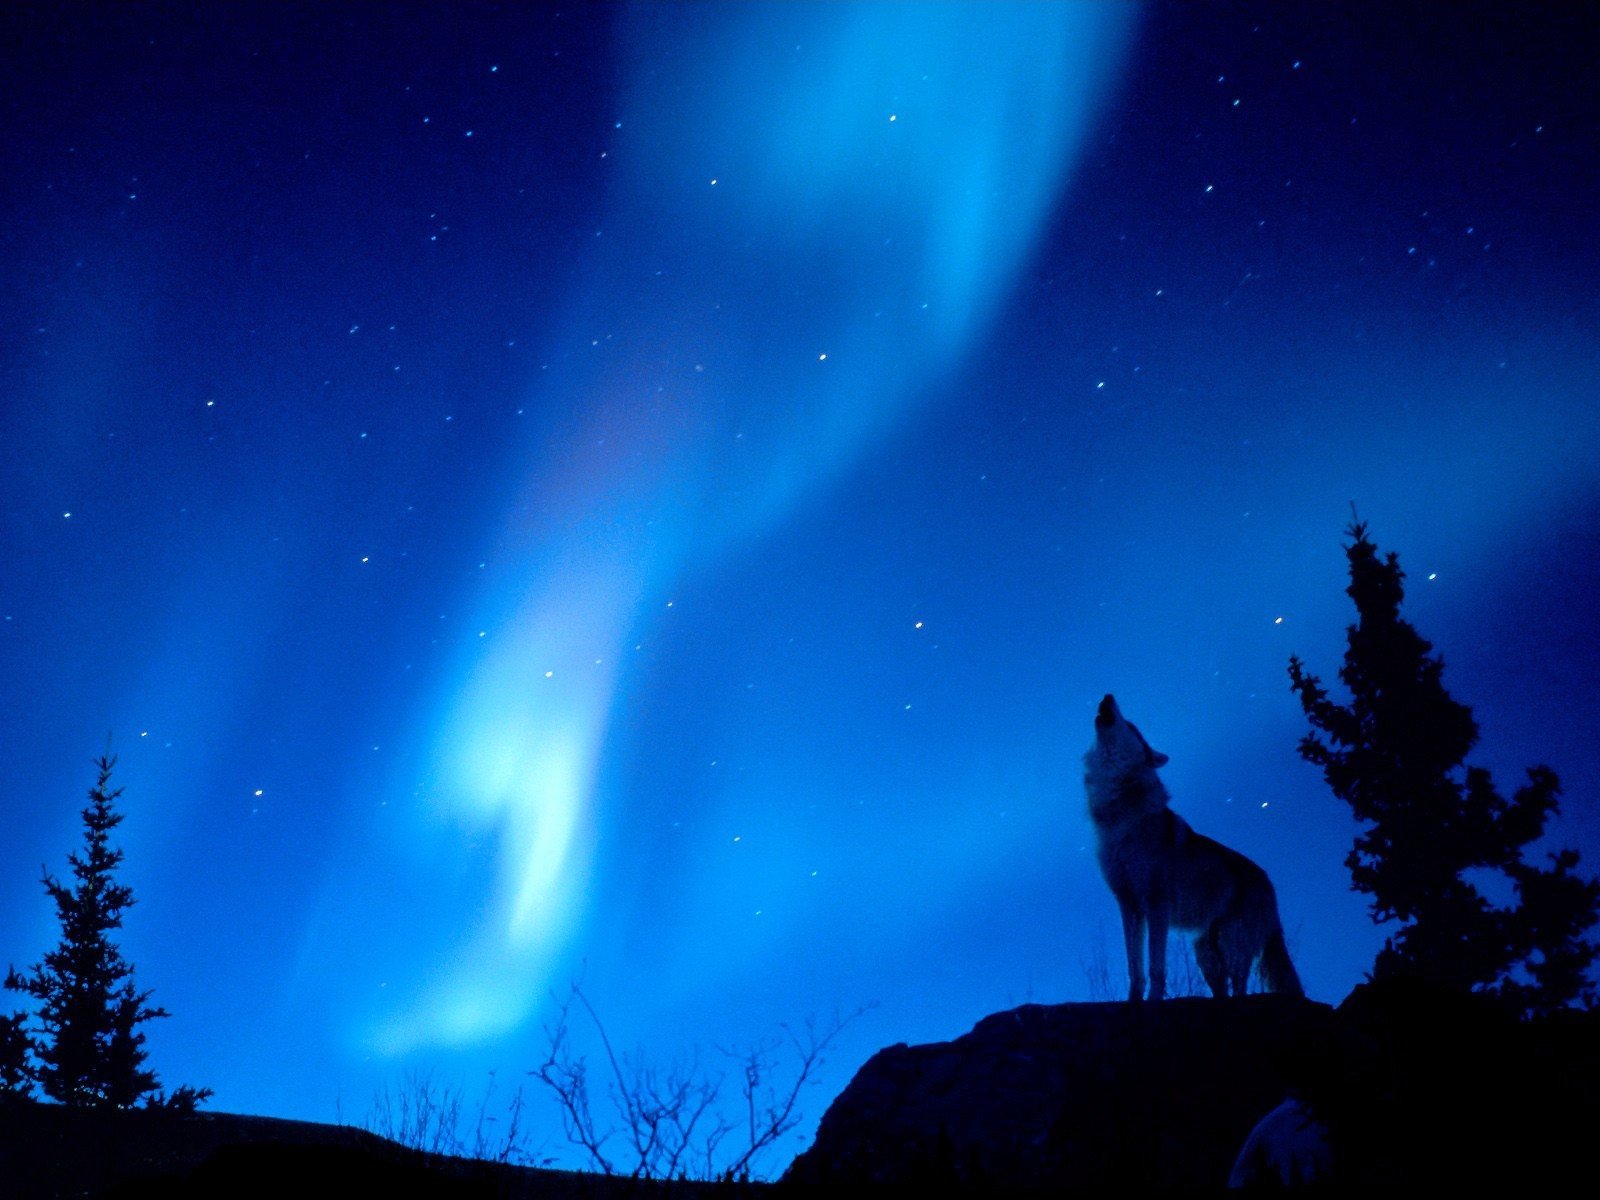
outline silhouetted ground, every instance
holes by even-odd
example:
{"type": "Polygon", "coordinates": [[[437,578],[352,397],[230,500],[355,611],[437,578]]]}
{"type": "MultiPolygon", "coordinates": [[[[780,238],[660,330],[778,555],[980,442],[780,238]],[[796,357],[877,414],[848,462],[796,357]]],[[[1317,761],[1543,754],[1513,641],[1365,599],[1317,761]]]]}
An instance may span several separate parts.
{"type": "MultiPolygon", "coordinates": [[[[1343,1195],[1393,1190],[1508,1194],[1569,1189],[1566,1180],[1592,1176],[1591,1150],[1600,1113],[1600,1010],[1521,1024],[1484,999],[1398,983],[1362,986],[1337,1008],[1279,996],[1023,1007],[983,1019],[970,1033],[949,1043],[890,1047],[871,1058],[823,1117],[815,1144],[792,1163],[783,1181],[833,1193],[864,1187],[932,1193],[1113,1195],[1222,1191],[1251,1129],[1289,1096],[1316,1121],[1315,1138],[1278,1138],[1276,1161],[1343,1195]],[[1321,1149],[1316,1156],[1296,1157],[1310,1142],[1321,1149]]],[[[1270,1152],[1256,1161],[1254,1180],[1270,1183],[1270,1152]]]]}
{"type": "Polygon", "coordinates": [[[746,1195],[769,1185],[617,1180],[593,1174],[506,1165],[421,1153],[354,1127],[207,1112],[185,1115],[148,1111],[72,1110],[53,1105],[25,1103],[0,1109],[0,1197],[192,1198],[261,1195],[307,1200],[317,1197],[439,1197],[448,1200],[503,1198],[538,1200],[631,1200],[746,1195]]]}
{"type": "Polygon", "coordinates": [[[1339,1008],[1275,996],[1024,1007],[990,1016],[952,1043],[890,1047],[873,1056],[824,1115],[815,1144],[793,1163],[780,1185],[653,1183],[457,1159],[410,1150],[361,1129],[227,1114],[77,1111],[30,1103],[0,1109],[0,1200],[29,1197],[374,1197],[679,1198],[752,1194],[837,1197],[862,1191],[919,1196],[1069,1193],[1085,1196],[1221,1192],[1251,1128],[1291,1094],[1323,1123],[1323,1190],[1344,1193],[1564,1194],[1587,1176],[1600,1115],[1600,1010],[1530,1024],[1513,1021],[1488,1002],[1401,984],[1359,987],[1339,1008]]]}
{"type": "Polygon", "coordinates": [[[1328,1126],[1337,1184],[1351,1191],[1439,1191],[1461,1194],[1564,1194],[1593,1176],[1593,1149],[1600,1118],[1600,1010],[1569,1010],[1543,1020],[1519,1022],[1484,996],[1452,994],[1417,982],[1396,980],[1359,986],[1337,1009],[1336,1039],[1304,1046],[1293,1069],[1298,1092],[1328,1126]]]}
{"type": "Polygon", "coordinates": [[[1223,1187],[1236,1154],[1255,1123],[1286,1096],[1286,1064],[1297,1045],[1330,1036],[1335,1018],[1327,1005],[1272,996],[1253,996],[1237,1000],[1179,999],[1154,1004],[1104,1003],[1026,1006],[988,1017],[954,1042],[883,1049],[866,1064],[822,1118],[816,1143],[790,1166],[784,1181],[830,1188],[869,1185],[1012,1191],[1079,1189],[1099,1193],[1223,1187]]]}

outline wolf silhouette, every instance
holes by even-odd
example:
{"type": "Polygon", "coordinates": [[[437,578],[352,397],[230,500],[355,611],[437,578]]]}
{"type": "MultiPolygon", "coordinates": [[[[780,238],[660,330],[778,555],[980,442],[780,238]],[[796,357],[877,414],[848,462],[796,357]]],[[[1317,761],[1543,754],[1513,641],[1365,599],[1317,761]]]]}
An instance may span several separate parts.
{"type": "Polygon", "coordinates": [[[1100,703],[1094,722],[1095,740],[1085,757],[1085,787],[1096,836],[1098,862],[1120,908],[1129,970],[1129,1000],[1145,996],[1145,937],[1148,932],[1149,971],[1148,997],[1153,1000],[1165,997],[1168,928],[1194,932],[1194,953],[1204,979],[1215,996],[1245,995],[1253,966],[1259,959],[1264,983],[1273,992],[1303,995],[1302,987],[1285,945],[1274,889],[1265,872],[1249,858],[1197,832],[1170,807],[1170,794],[1156,773],[1169,757],[1152,749],[1108,693],[1100,703]]]}

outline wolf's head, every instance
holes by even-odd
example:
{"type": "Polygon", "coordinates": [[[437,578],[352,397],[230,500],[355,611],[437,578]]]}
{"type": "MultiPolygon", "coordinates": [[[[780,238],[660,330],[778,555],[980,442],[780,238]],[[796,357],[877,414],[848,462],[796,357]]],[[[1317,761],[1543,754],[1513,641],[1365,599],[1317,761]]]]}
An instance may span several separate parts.
{"type": "Polygon", "coordinates": [[[1116,805],[1143,800],[1164,803],[1166,793],[1154,772],[1169,761],[1168,756],[1151,748],[1137,727],[1122,715],[1113,696],[1108,694],[1101,701],[1094,720],[1095,740],[1085,757],[1085,778],[1091,809],[1100,810],[1116,805]]]}
{"type": "Polygon", "coordinates": [[[1107,694],[1100,703],[1095,719],[1096,743],[1092,751],[1099,753],[1114,761],[1136,764],[1142,760],[1145,765],[1155,768],[1165,765],[1169,760],[1168,755],[1153,750],[1135,725],[1124,718],[1117,705],[1114,696],[1107,694]]]}

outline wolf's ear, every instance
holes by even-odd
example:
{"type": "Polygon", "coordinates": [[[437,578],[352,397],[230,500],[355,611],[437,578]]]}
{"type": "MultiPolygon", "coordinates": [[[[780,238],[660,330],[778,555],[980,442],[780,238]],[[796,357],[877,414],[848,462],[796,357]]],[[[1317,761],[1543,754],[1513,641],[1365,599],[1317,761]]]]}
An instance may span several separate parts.
{"type": "Polygon", "coordinates": [[[1150,750],[1150,764],[1154,767],[1158,768],[1164,766],[1170,761],[1169,756],[1164,753],[1150,750]]]}

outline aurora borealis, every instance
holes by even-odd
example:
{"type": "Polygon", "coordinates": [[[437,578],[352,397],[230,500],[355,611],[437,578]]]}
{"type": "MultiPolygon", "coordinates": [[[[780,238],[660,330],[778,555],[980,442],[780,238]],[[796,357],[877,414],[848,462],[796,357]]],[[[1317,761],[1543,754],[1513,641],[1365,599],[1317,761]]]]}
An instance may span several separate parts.
{"type": "Polygon", "coordinates": [[[162,1076],[215,1086],[217,1107],[330,1120],[408,1068],[472,1079],[532,1067],[549,990],[580,974],[620,1040],[670,1054],[870,1000],[807,1106],[810,1119],[878,1045],[949,1037],[1008,1004],[1087,998],[1096,946],[1116,947],[1116,914],[1091,855],[1078,762],[1108,690],[1161,750],[1177,808],[1269,869],[1308,991],[1334,1001],[1359,979],[1380,939],[1347,885],[1348,817],[1293,751],[1303,722],[1286,681],[1290,653],[1331,677],[1348,617],[1340,539],[1352,500],[1409,571],[1408,615],[1439,648],[1503,784],[1547,761],[1566,784],[1558,838],[1599,857],[1595,588],[1600,579],[1594,205],[1600,175],[1592,13],[1479,6],[783,5],[166,5],[8,7],[0,338],[0,758],[9,837],[0,856],[0,953],[23,963],[52,936],[36,868],[59,867],[108,730],[127,792],[128,954],[173,1017],[150,1034],[162,1076]]]}

